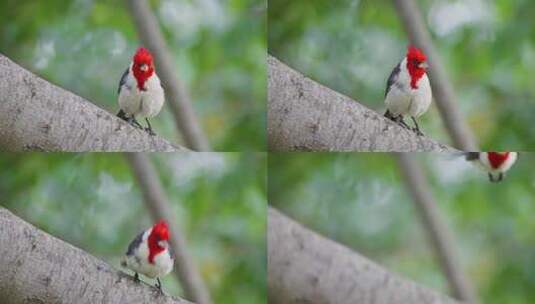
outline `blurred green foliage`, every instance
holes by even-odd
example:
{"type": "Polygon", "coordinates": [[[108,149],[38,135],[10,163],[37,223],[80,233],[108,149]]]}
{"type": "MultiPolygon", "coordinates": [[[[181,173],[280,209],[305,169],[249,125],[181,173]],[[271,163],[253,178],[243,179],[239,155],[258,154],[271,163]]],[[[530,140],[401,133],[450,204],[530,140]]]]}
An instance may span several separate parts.
{"type": "MultiPolygon", "coordinates": [[[[194,107],[204,129],[215,151],[265,151],[266,49],[266,0],[238,0],[228,1],[206,0],[199,1],[159,0],[150,2],[167,41],[168,48],[175,59],[175,69],[191,93],[194,107]]],[[[135,29],[123,0],[49,0],[45,1],[15,0],[0,1],[0,51],[14,61],[52,82],[86,98],[112,113],[117,113],[117,88],[120,77],[129,64],[132,56],[139,44],[135,29]]],[[[157,133],[175,142],[180,140],[170,111],[165,110],[152,121],[157,133]]]]}
{"type": "MultiPolygon", "coordinates": [[[[267,162],[265,153],[164,153],[151,155],[177,220],[177,224],[188,241],[188,248],[208,285],[215,303],[265,303],[266,295],[266,170],[267,162]]],[[[6,207],[20,217],[53,235],[87,251],[120,269],[120,258],[124,254],[129,243],[139,232],[154,224],[142,200],[142,196],[126,160],[119,154],[92,153],[88,154],[9,154],[0,154],[0,206],[6,207]]],[[[165,290],[174,295],[182,295],[175,275],[168,275],[162,280],[165,290]]],[[[142,277],[145,282],[154,285],[154,280],[142,277]]]]}
{"type": "MultiPolygon", "coordinates": [[[[400,176],[397,165],[392,155],[383,153],[270,153],[268,164],[268,192],[269,202],[298,221],[330,238],[346,245],[389,269],[429,287],[448,293],[448,285],[436,259],[419,216],[400,176]]],[[[535,154],[523,154],[501,183],[490,183],[485,172],[462,158],[446,154],[413,153],[423,165],[425,173],[443,216],[454,233],[462,264],[479,292],[482,303],[495,304],[520,304],[535,303],[535,205],[534,201],[535,193],[535,154]]]]}
{"type": "MultiPolygon", "coordinates": [[[[535,87],[531,75],[535,69],[535,0],[500,0],[494,1],[472,0],[419,0],[418,4],[442,61],[452,82],[461,110],[475,134],[483,150],[531,150],[535,145],[535,130],[532,126],[532,121],[535,116],[535,87]]],[[[343,0],[333,1],[311,0],[270,0],[268,16],[269,31],[268,46],[270,53],[311,78],[355,99],[378,112],[384,113],[383,97],[387,79],[392,69],[405,55],[408,40],[391,1],[385,0],[343,0]]],[[[423,132],[443,142],[450,142],[449,138],[443,126],[437,108],[433,106],[430,112],[422,117],[423,132]]]]}

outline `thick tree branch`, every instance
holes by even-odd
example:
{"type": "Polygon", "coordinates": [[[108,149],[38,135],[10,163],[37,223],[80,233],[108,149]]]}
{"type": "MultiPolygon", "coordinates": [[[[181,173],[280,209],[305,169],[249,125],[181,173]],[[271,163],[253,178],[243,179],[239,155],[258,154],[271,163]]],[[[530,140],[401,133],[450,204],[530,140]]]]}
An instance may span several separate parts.
{"type": "Polygon", "coordinates": [[[173,145],[158,136],[151,136],[146,132],[135,128],[96,106],[92,103],[76,95],[46,81],[19,66],[0,53],[0,151],[25,151],[29,150],[48,151],[176,151],[185,149],[173,145]]]}
{"type": "Polygon", "coordinates": [[[148,4],[145,0],[127,0],[130,11],[139,36],[142,42],[154,55],[157,72],[162,81],[166,93],[167,101],[174,116],[177,128],[181,133],[188,148],[198,151],[207,151],[211,149],[194,112],[190,96],[185,86],[180,80],[176,72],[174,61],[167,49],[164,37],[160,30],[156,19],[152,13],[148,4]]]}
{"type": "Polygon", "coordinates": [[[164,217],[169,224],[171,231],[171,237],[170,241],[175,257],[175,266],[177,278],[182,285],[185,292],[185,297],[200,304],[211,304],[212,302],[208,289],[204,283],[193,259],[189,253],[186,240],[176,225],[176,220],[169,206],[168,200],[159,178],[147,155],[140,153],[127,153],[126,156],[137,179],[144,197],[144,201],[154,220],[156,221],[164,217]]]}
{"type": "Polygon", "coordinates": [[[477,144],[474,135],[466,123],[458,107],[453,88],[448,78],[444,68],[436,51],[419,10],[414,0],[393,0],[397,12],[408,35],[411,42],[418,47],[422,49],[427,54],[430,67],[429,72],[429,76],[433,92],[433,95],[445,126],[456,148],[467,151],[477,151],[477,144]]]}
{"type": "Polygon", "coordinates": [[[79,249],[56,238],[23,221],[5,209],[0,208],[0,298],[2,304],[25,304],[29,303],[50,304],[62,303],[107,304],[139,303],[172,304],[185,304],[190,302],[160,294],[156,288],[143,283],[137,283],[129,276],[112,268],[111,266],[79,249]]]}
{"type": "Polygon", "coordinates": [[[286,217],[274,209],[269,207],[268,216],[268,303],[287,304],[301,303],[316,304],[322,304],[326,303],[337,304],[355,303],[364,304],[395,304],[418,303],[451,304],[458,303],[449,298],[389,272],[346,247],[325,238],[307,229],[286,217]]]}
{"type": "Polygon", "coordinates": [[[396,153],[396,155],[402,176],[411,195],[431,244],[435,251],[440,265],[449,283],[452,292],[457,299],[470,303],[477,303],[478,301],[475,290],[470,281],[466,276],[461,265],[460,259],[457,253],[456,246],[452,233],[443,219],[440,213],[437,203],[432,194],[429,190],[430,188],[420,166],[412,156],[407,153],[396,153]]]}
{"type": "Polygon", "coordinates": [[[453,149],[444,145],[405,129],[355,101],[307,78],[282,63],[274,57],[268,56],[268,133],[270,150],[301,151],[444,151],[453,149]]]}

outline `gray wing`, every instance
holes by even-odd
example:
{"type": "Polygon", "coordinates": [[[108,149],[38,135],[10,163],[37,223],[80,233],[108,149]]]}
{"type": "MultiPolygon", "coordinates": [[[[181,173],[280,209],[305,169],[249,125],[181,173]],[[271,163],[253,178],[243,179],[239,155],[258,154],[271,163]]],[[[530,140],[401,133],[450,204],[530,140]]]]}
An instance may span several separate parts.
{"type": "Polygon", "coordinates": [[[387,81],[387,84],[385,94],[385,99],[392,86],[395,82],[397,79],[400,72],[400,64],[402,63],[398,63],[392,71],[387,81]]]}
{"type": "Polygon", "coordinates": [[[126,83],[126,79],[128,75],[129,71],[129,68],[127,68],[123,74],[120,80],[117,92],[119,95],[122,86],[126,83]]]}
{"type": "Polygon", "coordinates": [[[133,255],[136,248],[138,248],[142,241],[144,232],[141,232],[129,245],[127,250],[126,255],[129,256],[133,255]]]}

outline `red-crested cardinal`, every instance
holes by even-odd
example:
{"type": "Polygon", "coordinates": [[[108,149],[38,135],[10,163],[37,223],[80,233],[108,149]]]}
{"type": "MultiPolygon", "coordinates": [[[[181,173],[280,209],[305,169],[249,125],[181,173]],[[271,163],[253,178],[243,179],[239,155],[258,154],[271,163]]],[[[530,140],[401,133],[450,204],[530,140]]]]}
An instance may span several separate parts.
{"type": "Polygon", "coordinates": [[[136,52],[129,67],[123,74],[120,81],[118,91],[119,96],[118,99],[120,110],[117,116],[142,129],[142,126],[136,121],[135,117],[145,118],[148,127],[144,129],[152,135],[155,135],[148,119],[154,117],[161,111],[165,98],[164,92],[159,79],[155,71],[152,54],[146,49],[141,46],[136,52]]]}
{"type": "Polygon", "coordinates": [[[475,162],[479,166],[488,172],[488,176],[491,182],[499,182],[503,180],[505,174],[517,160],[518,154],[517,152],[468,152],[464,155],[466,156],[466,160],[475,162]]]}
{"type": "Polygon", "coordinates": [[[427,59],[424,53],[416,47],[409,46],[405,57],[393,70],[388,79],[385,94],[385,102],[387,110],[384,116],[399,123],[406,128],[410,129],[403,119],[403,115],[409,115],[413,121],[415,126],[412,130],[419,135],[423,135],[415,119],[427,111],[431,103],[432,97],[431,87],[426,72],[428,66],[426,61],[427,59]]]}
{"type": "Polygon", "coordinates": [[[121,265],[135,271],[135,280],[139,282],[139,277],[138,272],[152,279],[156,278],[157,282],[156,287],[161,291],[162,286],[159,278],[169,273],[173,268],[174,260],[169,249],[169,229],[167,224],[163,219],[152,227],[139,234],[129,245],[126,254],[121,261],[121,265]]]}

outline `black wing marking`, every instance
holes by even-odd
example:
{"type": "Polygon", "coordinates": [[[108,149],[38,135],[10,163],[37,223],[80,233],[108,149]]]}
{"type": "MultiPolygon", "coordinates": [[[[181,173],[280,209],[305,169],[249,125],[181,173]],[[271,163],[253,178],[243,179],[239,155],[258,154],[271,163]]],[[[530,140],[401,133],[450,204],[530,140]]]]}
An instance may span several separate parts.
{"type": "Polygon", "coordinates": [[[129,72],[129,68],[127,68],[123,74],[120,80],[117,92],[117,94],[119,94],[122,86],[126,83],[126,79],[129,72]]]}
{"type": "Polygon", "coordinates": [[[469,161],[478,160],[479,158],[479,153],[481,152],[466,152],[465,155],[467,161],[469,161]]]}
{"type": "Polygon", "coordinates": [[[402,62],[398,63],[392,71],[387,81],[387,84],[385,94],[385,99],[392,86],[395,82],[397,79],[400,72],[400,65],[401,63],[402,62]]]}
{"type": "Polygon", "coordinates": [[[126,254],[128,256],[134,255],[134,251],[138,248],[142,241],[144,232],[141,232],[129,245],[126,254]]]}

